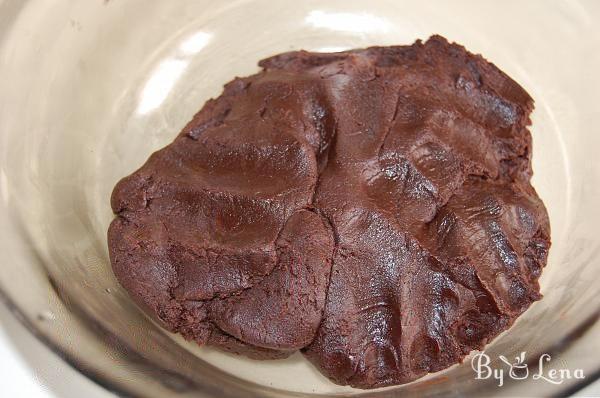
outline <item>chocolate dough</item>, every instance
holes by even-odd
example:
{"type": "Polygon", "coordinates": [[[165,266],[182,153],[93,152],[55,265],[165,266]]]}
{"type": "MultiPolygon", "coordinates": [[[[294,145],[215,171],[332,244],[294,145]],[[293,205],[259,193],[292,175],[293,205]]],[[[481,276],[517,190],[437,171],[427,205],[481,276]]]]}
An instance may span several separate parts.
{"type": "Polygon", "coordinates": [[[333,382],[366,389],[404,383],[455,364],[473,349],[479,349],[508,326],[540,296],[538,281],[550,244],[547,212],[531,185],[531,138],[527,127],[534,102],[527,93],[495,66],[438,36],[407,46],[375,47],[338,53],[289,52],[263,60],[261,73],[227,83],[221,96],[208,102],[170,145],[153,154],[141,169],[117,183],[112,196],[112,208],[117,215],[108,233],[111,263],[118,279],[140,306],[167,328],[201,344],[209,344],[255,358],[284,358],[298,349],[333,382]]]}

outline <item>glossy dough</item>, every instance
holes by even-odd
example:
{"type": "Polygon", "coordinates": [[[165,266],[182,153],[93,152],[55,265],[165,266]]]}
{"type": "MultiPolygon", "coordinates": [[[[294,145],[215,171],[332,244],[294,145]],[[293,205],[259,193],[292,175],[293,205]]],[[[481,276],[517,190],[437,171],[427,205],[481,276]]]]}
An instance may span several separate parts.
{"type": "Polygon", "coordinates": [[[550,234],[547,212],[530,184],[531,137],[526,127],[534,104],[528,94],[495,66],[436,35],[412,46],[378,47],[332,54],[289,52],[263,60],[261,73],[229,82],[220,98],[208,101],[172,144],[153,154],[143,167],[116,184],[111,205],[117,215],[108,232],[111,261],[116,275],[137,303],[169,329],[201,344],[210,344],[255,358],[283,358],[300,349],[331,381],[364,389],[404,383],[459,362],[470,350],[479,348],[507,327],[540,296],[537,280],[546,261],[550,234]]]}

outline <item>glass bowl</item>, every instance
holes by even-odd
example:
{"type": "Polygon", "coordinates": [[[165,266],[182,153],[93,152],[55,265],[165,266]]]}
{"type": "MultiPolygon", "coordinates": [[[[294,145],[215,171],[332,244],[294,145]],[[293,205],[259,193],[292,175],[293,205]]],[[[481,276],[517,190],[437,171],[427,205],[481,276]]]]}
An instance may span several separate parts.
{"type": "Polygon", "coordinates": [[[595,230],[600,221],[600,147],[598,95],[600,84],[600,3],[592,1],[455,1],[451,2],[367,1],[283,1],[249,0],[228,1],[68,0],[42,1],[0,0],[0,267],[0,296],[27,327],[67,361],[106,388],[126,396],[163,397],[285,397],[335,394],[371,397],[406,396],[525,395],[566,395],[599,378],[600,330],[596,323],[600,306],[599,262],[600,236],[595,230]],[[501,388],[495,378],[477,379],[469,357],[464,363],[403,386],[365,391],[332,385],[298,354],[286,360],[258,362],[199,347],[163,331],[139,311],[113,277],[107,256],[106,232],[112,217],[108,199],[115,182],[141,165],[151,152],[169,143],[207,99],[218,95],[226,81],[256,72],[258,60],[277,53],[297,49],[332,51],[375,45],[407,44],[438,33],[488,58],[527,89],[537,103],[532,125],[534,185],[549,209],[553,234],[550,258],[541,280],[543,299],[532,306],[511,329],[485,347],[493,368],[502,368],[501,355],[511,359],[525,351],[532,367],[544,352],[552,357],[546,368],[582,369],[586,379],[569,378],[556,385],[541,379],[514,380],[507,375],[501,388]]]}

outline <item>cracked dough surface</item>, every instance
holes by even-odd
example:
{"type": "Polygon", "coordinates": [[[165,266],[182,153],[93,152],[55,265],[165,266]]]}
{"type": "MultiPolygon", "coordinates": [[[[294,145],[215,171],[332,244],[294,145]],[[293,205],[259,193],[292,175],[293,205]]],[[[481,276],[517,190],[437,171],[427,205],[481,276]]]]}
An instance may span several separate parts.
{"type": "Polygon", "coordinates": [[[227,83],[221,96],[208,101],[170,145],[154,153],[141,168],[116,184],[110,203],[116,215],[108,234],[111,263],[117,277],[135,301],[166,328],[200,344],[209,344],[254,358],[284,358],[299,349],[331,381],[366,389],[404,383],[459,362],[469,351],[480,348],[506,328],[540,296],[538,281],[551,242],[547,213],[531,184],[531,138],[527,127],[534,102],[522,88],[492,64],[437,35],[426,41],[407,46],[379,47],[330,54],[299,51],[277,55],[260,62],[261,73],[227,83]]]}

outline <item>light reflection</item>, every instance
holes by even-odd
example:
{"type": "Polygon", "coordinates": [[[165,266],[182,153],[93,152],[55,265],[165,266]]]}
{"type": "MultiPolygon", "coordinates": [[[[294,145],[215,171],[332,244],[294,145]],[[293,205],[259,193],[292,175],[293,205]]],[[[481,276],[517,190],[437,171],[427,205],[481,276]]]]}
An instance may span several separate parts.
{"type": "Polygon", "coordinates": [[[9,202],[8,178],[4,170],[0,168],[0,192],[4,204],[8,204],[9,202]]]}
{"type": "Polygon", "coordinates": [[[162,61],[156,68],[142,90],[136,112],[139,114],[146,114],[160,106],[167,97],[188,66],[191,57],[201,51],[209,42],[212,37],[211,33],[201,32],[196,32],[181,43],[175,55],[162,61]]]}
{"type": "Polygon", "coordinates": [[[209,42],[212,36],[211,34],[204,32],[197,32],[186,39],[186,40],[182,42],[179,48],[182,53],[186,55],[193,55],[197,53],[203,49],[209,42]]]}
{"type": "Polygon", "coordinates": [[[306,23],[318,28],[326,28],[331,30],[361,33],[376,32],[385,32],[389,31],[391,26],[389,22],[384,19],[368,13],[327,12],[319,10],[314,10],[309,13],[305,20],[306,23]]]}
{"type": "Polygon", "coordinates": [[[330,47],[322,47],[318,48],[315,50],[316,52],[327,53],[332,53],[345,51],[349,49],[349,47],[337,46],[332,46],[330,47]]]}
{"type": "Polygon", "coordinates": [[[168,59],[161,62],[153,73],[151,77],[146,84],[142,92],[140,101],[137,110],[138,114],[145,114],[152,110],[157,108],[166,98],[174,86],[176,82],[182,75],[188,64],[188,60],[168,59]]]}

